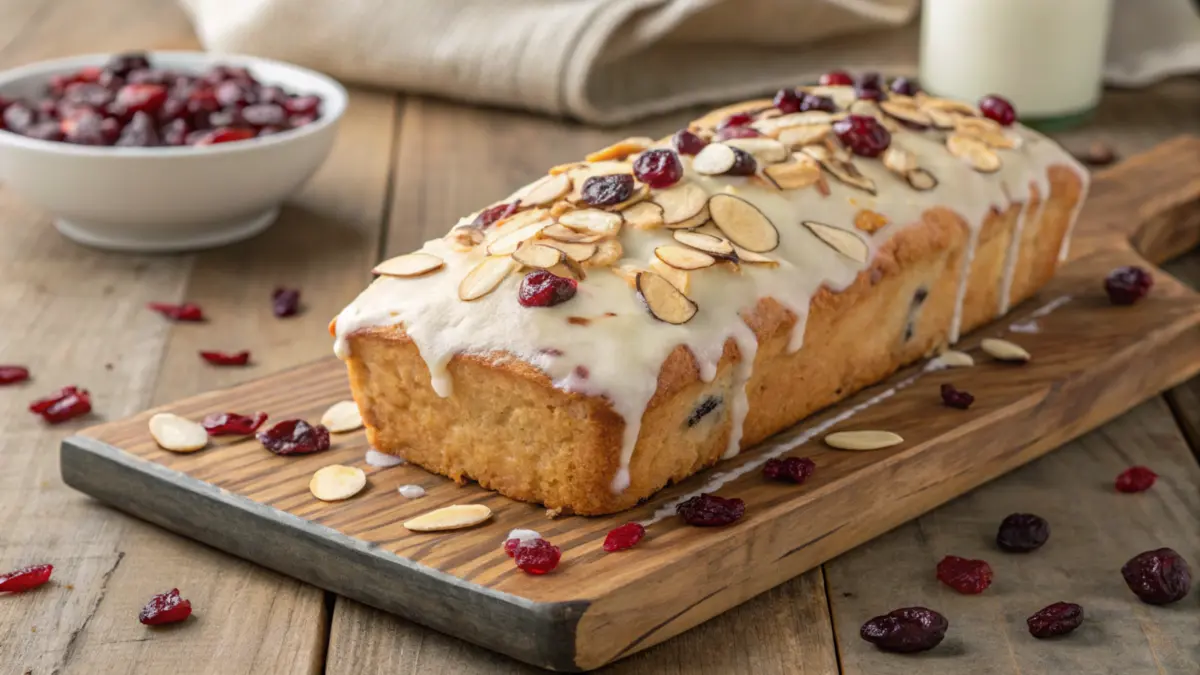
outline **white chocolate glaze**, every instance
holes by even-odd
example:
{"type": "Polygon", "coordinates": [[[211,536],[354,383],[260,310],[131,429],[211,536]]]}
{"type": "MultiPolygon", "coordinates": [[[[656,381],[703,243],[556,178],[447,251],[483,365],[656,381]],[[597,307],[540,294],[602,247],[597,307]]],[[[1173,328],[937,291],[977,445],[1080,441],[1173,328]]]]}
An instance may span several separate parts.
{"type": "MultiPolygon", "coordinates": [[[[750,379],[757,346],[754,334],[741,318],[763,298],[772,297],[798,315],[788,347],[801,349],[810,300],[823,286],[837,293],[852,284],[886,241],[898,231],[920,221],[923,211],[945,206],[963,218],[970,230],[956,294],[950,340],[957,341],[968,277],[981,227],[989,212],[1027,201],[1034,186],[1046,202],[1050,193],[1048,167],[1057,164],[1073,167],[1086,183],[1087,173],[1067,153],[1043,136],[1018,125],[1006,132],[1018,138],[1017,148],[995,150],[1004,163],[995,173],[979,173],[947,151],[942,131],[893,131],[891,145],[911,152],[919,165],[938,179],[935,189],[918,192],[876,159],[854,158],[855,167],[878,186],[876,196],[847,185],[827,175],[828,195],[814,187],[780,191],[745,177],[701,175],[692,170],[690,157],[682,157],[686,180],[700,186],[708,194],[729,193],[748,201],[773,223],[779,234],[779,247],[764,254],[780,263],[776,267],[743,263],[738,271],[723,264],[691,272],[687,295],[699,308],[688,324],[672,325],[652,317],[625,279],[609,268],[590,268],[573,299],[553,307],[529,308],[519,305],[516,292],[523,273],[509,274],[492,293],[470,302],[458,299],[458,284],[486,256],[485,245],[466,250],[445,239],[429,240],[421,250],[445,260],[444,268],[417,278],[379,277],[336,318],[335,354],[344,359],[349,356],[347,337],[366,328],[401,325],[427,363],[433,388],[441,397],[453,394],[447,366],[455,354],[485,354],[494,360],[517,359],[536,366],[561,390],[604,398],[625,421],[619,468],[611,487],[617,493],[628,487],[630,465],[646,407],[657,388],[660,369],[670,353],[682,344],[692,352],[703,381],[713,380],[727,340],[732,339],[740,351],[729,408],[732,425],[726,459],[738,454],[748,402],[745,386],[750,379]],[[865,263],[840,254],[800,224],[812,220],[853,232],[869,245],[869,257],[865,263]],[[871,234],[854,229],[855,213],[867,209],[887,217],[888,224],[871,234]]],[[[624,251],[620,264],[647,268],[657,246],[674,243],[670,229],[643,230],[625,226],[619,236],[624,251]]],[[[1016,254],[1015,245],[1006,262],[1001,307],[1006,309],[1016,254]]]]}

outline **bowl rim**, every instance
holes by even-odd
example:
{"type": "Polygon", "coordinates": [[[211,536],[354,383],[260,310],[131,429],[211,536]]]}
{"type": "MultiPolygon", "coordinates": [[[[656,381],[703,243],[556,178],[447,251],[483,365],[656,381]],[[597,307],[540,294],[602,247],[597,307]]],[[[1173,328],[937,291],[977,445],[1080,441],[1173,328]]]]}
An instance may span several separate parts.
{"type": "MultiPolygon", "coordinates": [[[[221,63],[244,66],[266,65],[294,71],[321,81],[336,94],[329,100],[323,101],[322,116],[313,123],[264,137],[257,137],[241,141],[203,146],[158,146],[154,147],[92,146],[31,138],[0,128],[0,145],[7,144],[25,149],[65,155],[104,158],[146,158],[173,159],[232,154],[250,152],[274,145],[280,145],[314,135],[337,124],[345,112],[349,96],[344,86],[333,78],[318,71],[280,60],[241,54],[192,50],[144,50],[152,60],[155,55],[193,57],[210,64],[221,63]]],[[[121,52],[97,52],[37,61],[0,71],[0,88],[20,79],[35,77],[60,68],[82,67],[104,61],[121,52]]]]}

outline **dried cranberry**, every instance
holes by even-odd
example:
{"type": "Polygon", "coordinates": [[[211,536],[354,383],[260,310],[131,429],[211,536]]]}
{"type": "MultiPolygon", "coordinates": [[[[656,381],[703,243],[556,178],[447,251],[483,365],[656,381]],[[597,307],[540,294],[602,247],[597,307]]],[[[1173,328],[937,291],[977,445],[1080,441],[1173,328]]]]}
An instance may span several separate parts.
{"type": "Polygon", "coordinates": [[[170,319],[177,321],[197,322],[204,320],[203,313],[200,307],[192,303],[184,303],[179,305],[167,303],[151,302],[146,306],[150,309],[157,312],[170,319]]]}
{"type": "Polygon", "coordinates": [[[522,542],[522,540],[518,538],[510,538],[505,541],[503,545],[503,549],[508,557],[514,557],[517,548],[522,542]]]}
{"type": "Polygon", "coordinates": [[[0,385],[8,385],[28,380],[30,374],[28,369],[21,366],[7,365],[0,365],[0,385]]]}
{"type": "Polygon", "coordinates": [[[732,148],[735,157],[734,164],[726,171],[726,175],[745,176],[755,175],[757,169],[757,162],[751,154],[739,148],[732,148]]]}
{"type": "Polygon", "coordinates": [[[330,446],[330,437],[328,429],[322,425],[311,425],[302,420],[286,420],[276,424],[271,428],[257,433],[256,437],[268,450],[278,455],[310,454],[327,450],[330,446]]]}
{"type": "Polygon", "coordinates": [[[1110,272],[1105,279],[1105,289],[1112,305],[1132,305],[1147,295],[1153,286],[1154,282],[1153,277],[1142,268],[1134,266],[1118,267],[1110,272]]]}
{"type": "Polygon", "coordinates": [[[208,125],[213,128],[230,127],[241,127],[250,126],[244,119],[241,110],[235,107],[230,107],[210,113],[208,116],[208,125]]]}
{"type": "Polygon", "coordinates": [[[568,301],[576,294],[577,282],[572,279],[557,276],[545,270],[535,270],[526,275],[519,286],[518,295],[518,302],[525,307],[550,307],[568,301]]]}
{"type": "Polygon", "coordinates": [[[200,146],[209,145],[246,140],[255,137],[254,130],[246,128],[221,128],[208,132],[194,144],[200,146]]]}
{"type": "Polygon", "coordinates": [[[31,412],[41,414],[45,412],[57,402],[70,395],[77,394],[80,390],[74,386],[67,386],[53,393],[48,396],[34,401],[27,407],[31,412]]]}
{"type": "Polygon", "coordinates": [[[941,643],[948,629],[948,621],[944,616],[933,610],[922,607],[909,607],[894,610],[885,615],[875,617],[864,623],[860,630],[860,636],[880,649],[886,651],[901,653],[911,653],[929,650],[941,643]]]}
{"type": "Polygon", "coordinates": [[[47,141],[59,142],[64,139],[59,122],[51,120],[50,121],[40,122],[25,130],[24,135],[30,138],[47,141]]]}
{"type": "Polygon", "coordinates": [[[512,215],[518,209],[518,202],[498,204],[480,212],[471,225],[475,227],[486,228],[499,221],[512,215]]]}
{"type": "Polygon", "coordinates": [[[146,54],[142,52],[128,52],[112,56],[104,66],[104,70],[123,77],[135,70],[150,68],[149,60],[146,54]]]}
{"type": "Polygon", "coordinates": [[[95,113],[88,111],[74,112],[70,117],[65,118],[59,123],[65,142],[82,145],[100,146],[112,144],[113,140],[106,131],[103,124],[106,120],[95,113]]]}
{"type": "Polygon", "coordinates": [[[833,112],[837,112],[837,107],[833,100],[828,97],[810,94],[806,94],[804,97],[800,107],[800,112],[816,111],[833,112]]]}
{"type": "Polygon", "coordinates": [[[1015,513],[1006,517],[999,526],[996,538],[997,545],[1004,551],[1019,553],[1029,552],[1041,547],[1048,539],[1050,535],[1049,523],[1044,519],[1034,514],[1015,513]]]}
{"type": "Polygon", "coordinates": [[[685,155],[693,156],[699,153],[702,149],[708,145],[708,142],[696,134],[686,129],[681,129],[672,136],[672,144],[679,153],[685,155]]]}
{"type": "Polygon", "coordinates": [[[244,84],[233,80],[226,80],[216,85],[214,89],[216,100],[224,107],[243,107],[255,103],[256,98],[252,90],[244,84]]]}
{"type": "Polygon", "coordinates": [[[794,89],[786,88],[778,91],[775,95],[772,104],[784,114],[799,112],[803,96],[802,94],[798,94],[794,89]]]}
{"type": "Polygon", "coordinates": [[[840,70],[834,70],[821,75],[819,79],[819,84],[823,86],[847,86],[853,84],[853,79],[846,71],[840,70]]]}
{"type": "Polygon", "coordinates": [[[850,115],[846,118],[833,123],[833,130],[838,137],[854,154],[865,157],[877,157],[887,149],[891,141],[891,135],[874,116],[863,115],[850,115]]]}
{"type": "Polygon", "coordinates": [[[682,164],[676,152],[666,149],[654,149],[642,153],[633,164],[634,175],[641,181],[653,188],[660,189],[667,188],[681,180],[684,172],[682,164]]]}
{"type": "Polygon", "coordinates": [[[762,134],[755,129],[747,126],[736,126],[732,127],[727,127],[718,131],[715,136],[715,140],[722,141],[737,138],[751,138],[760,137],[762,134]]]}
{"type": "Polygon", "coordinates": [[[1002,126],[1009,126],[1016,121],[1016,112],[1014,106],[1006,99],[997,95],[988,95],[979,100],[979,106],[980,112],[986,117],[996,122],[1002,126]]]}
{"type": "Polygon", "coordinates": [[[289,97],[286,91],[277,86],[267,86],[258,89],[258,98],[260,103],[273,103],[281,106],[285,104],[289,97]]]}
{"type": "Polygon", "coordinates": [[[297,314],[299,309],[300,293],[299,289],[278,288],[273,291],[272,298],[272,310],[274,315],[281,318],[293,316],[297,314]]]}
{"type": "Polygon", "coordinates": [[[90,394],[85,390],[79,389],[73,386],[68,386],[48,397],[36,401],[29,406],[30,411],[40,415],[48,424],[57,424],[79,416],[85,415],[91,411],[90,394]]]}
{"type": "Polygon", "coordinates": [[[186,144],[187,136],[191,130],[187,120],[183,119],[177,119],[168,123],[162,127],[161,138],[163,145],[170,146],[182,146],[186,144]]]}
{"type": "Polygon", "coordinates": [[[676,507],[677,514],[687,523],[694,526],[720,526],[727,525],[736,521],[744,515],[745,507],[744,501],[739,498],[724,498],[709,494],[700,494],[681,503],[676,507]]]}
{"type": "Polygon", "coordinates": [[[138,618],[143,625],[153,626],[176,623],[186,620],[193,613],[190,601],[181,598],[178,589],[171,589],[169,592],[153,596],[140,612],[138,618]]]}
{"type": "Polygon", "coordinates": [[[234,353],[206,350],[201,350],[199,354],[205,361],[213,365],[220,366],[243,366],[248,364],[250,356],[250,352],[245,350],[234,353]]]}
{"type": "Polygon", "coordinates": [[[861,75],[855,85],[855,93],[858,98],[864,100],[879,101],[886,97],[882,87],[882,81],[879,74],[874,72],[869,72],[861,75]]]}
{"type": "Polygon", "coordinates": [[[956,556],[946,556],[938,564],[936,568],[936,575],[938,579],[960,593],[965,594],[977,594],[982,592],[991,585],[993,578],[993,571],[989,564],[982,560],[968,559],[956,556]]]}
{"type": "Polygon", "coordinates": [[[64,112],[64,108],[73,105],[86,107],[95,110],[99,110],[111,103],[114,99],[114,93],[101,85],[93,83],[78,82],[68,86],[64,94],[64,99],[55,106],[61,116],[64,112]]]}
{"type": "Polygon", "coordinates": [[[127,84],[118,91],[114,104],[124,115],[131,116],[136,112],[156,113],[162,106],[167,98],[167,89],[161,85],[145,84],[127,84]]]}
{"type": "Polygon", "coordinates": [[[515,549],[513,557],[517,567],[529,574],[538,575],[545,574],[553,570],[558,566],[562,554],[558,547],[543,539],[538,538],[520,543],[515,549]]]}
{"type": "Polygon", "coordinates": [[[168,84],[172,77],[170,73],[166,71],[150,69],[139,69],[129,72],[126,78],[126,82],[133,84],[147,84],[164,85],[168,84]]]}
{"type": "Polygon", "coordinates": [[[613,529],[607,534],[602,546],[605,551],[614,552],[628,549],[634,546],[645,536],[646,530],[640,523],[630,522],[613,529]]]}
{"type": "Polygon", "coordinates": [[[288,116],[284,109],[280,106],[275,104],[258,104],[245,107],[241,112],[242,116],[246,123],[256,127],[269,126],[277,126],[285,124],[288,116]]]}
{"type": "Polygon", "coordinates": [[[1122,567],[1121,572],[1129,588],[1139,599],[1148,604],[1159,605],[1168,604],[1184,598],[1191,589],[1191,574],[1189,565],[1178,553],[1169,548],[1161,548],[1156,550],[1143,552],[1130,560],[1122,567]]]}
{"type": "Polygon", "coordinates": [[[53,571],[53,564],[38,565],[28,566],[0,576],[0,593],[21,593],[36,588],[48,582],[53,571]]]}
{"type": "Polygon", "coordinates": [[[582,201],[592,206],[611,206],[623,202],[632,196],[634,185],[634,177],[629,174],[608,174],[610,175],[593,176],[586,179],[583,184],[581,190],[582,201]]]}
{"type": "Polygon", "coordinates": [[[3,116],[3,124],[5,128],[17,133],[23,133],[34,125],[37,119],[37,113],[29,106],[23,102],[19,102],[9,105],[4,111],[3,116]]]}
{"type": "Polygon", "coordinates": [[[940,392],[943,403],[949,407],[965,410],[969,408],[975,399],[970,393],[956,389],[951,383],[943,383],[940,388],[940,392]]]}
{"type": "Polygon", "coordinates": [[[318,113],[322,99],[316,96],[295,96],[285,101],[283,105],[288,112],[295,115],[314,115],[318,113]]]}
{"type": "Polygon", "coordinates": [[[275,126],[266,126],[259,129],[257,133],[257,137],[262,137],[274,135],[286,130],[284,128],[275,126]]]}
{"type": "Polygon", "coordinates": [[[134,147],[154,147],[160,145],[161,141],[153,118],[147,112],[137,112],[121,132],[116,144],[117,146],[134,147]]]}
{"type": "Polygon", "coordinates": [[[809,458],[790,457],[782,459],[769,459],[763,468],[763,476],[771,480],[801,484],[815,472],[815,463],[809,458]]]}
{"type": "Polygon", "coordinates": [[[915,80],[904,77],[898,77],[893,79],[890,85],[890,90],[895,93],[908,96],[914,96],[921,90],[915,80]]]}
{"type": "Polygon", "coordinates": [[[720,130],[732,127],[746,126],[754,121],[754,117],[749,113],[736,113],[729,116],[717,124],[716,129],[720,130]]]}
{"type": "Polygon", "coordinates": [[[1157,478],[1157,474],[1147,467],[1141,466],[1134,466],[1127,469],[1117,476],[1115,483],[1115,487],[1117,491],[1125,493],[1132,493],[1141,492],[1147,490],[1155,484],[1157,478]]]}
{"type": "Polygon", "coordinates": [[[206,416],[202,421],[202,425],[211,436],[234,435],[252,435],[269,418],[266,412],[257,412],[252,416],[247,416],[234,413],[214,413],[206,416]]]}
{"type": "Polygon", "coordinates": [[[1079,627],[1083,620],[1083,608],[1078,604],[1063,602],[1058,602],[1044,608],[1027,618],[1028,631],[1036,638],[1043,639],[1067,634],[1079,627]]]}

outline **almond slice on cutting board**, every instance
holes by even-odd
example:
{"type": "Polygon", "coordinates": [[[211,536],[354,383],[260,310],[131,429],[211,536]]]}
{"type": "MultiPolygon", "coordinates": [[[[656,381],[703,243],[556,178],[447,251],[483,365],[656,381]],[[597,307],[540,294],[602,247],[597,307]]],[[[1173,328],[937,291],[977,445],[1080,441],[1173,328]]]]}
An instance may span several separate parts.
{"type": "Polygon", "coordinates": [[[461,281],[458,288],[458,295],[462,301],[473,301],[489,294],[517,267],[517,263],[507,256],[493,256],[485,259],[474,267],[461,281]]]}
{"type": "Polygon", "coordinates": [[[779,244],[779,232],[768,218],[754,206],[740,197],[722,193],[713,196],[709,201],[708,208],[713,222],[726,238],[734,244],[751,251],[760,253],[774,250],[779,244]]]}
{"type": "Polygon", "coordinates": [[[512,255],[513,260],[527,267],[538,269],[548,269],[562,262],[565,252],[547,245],[534,243],[526,240],[512,255]]]}
{"type": "Polygon", "coordinates": [[[357,405],[353,400],[346,400],[334,404],[322,414],[321,422],[331,433],[344,433],[351,432],[363,427],[364,423],[357,405]]]}
{"type": "Polygon", "coordinates": [[[424,532],[430,532],[460,529],[481,524],[491,518],[492,512],[487,506],[480,504],[465,504],[444,507],[418,516],[403,523],[403,527],[411,531],[424,532]]]}
{"type": "Polygon", "coordinates": [[[711,255],[686,246],[670,245],[656,247],[654,253],[657,258],[671,267],[682,270],[693,270],[702,269],[713,265],[717,262],[711,255]]]}
{"type": "Polygon", "coordinates": [[[207,446],[209,439],[207,430],[200,424],[170,413],[158,413],[149,419],[149,430],[156,443],[162,448],[169,451],[179,453],[191,453],[202,449],[207,446]]]}
{"type": "Polygon", "coordinates": [[[697,250],[716,256],[728,256],[734,253],[734,249],[732,243],[721,237],[709,234],[686,230],[675,230],[672,235],[676,241],[697,250]]]}
{"type": "Polygon", "coordinates": [[[947,350],[931,361],[931,365],[935,367],[955,368],[964,367],[971,367],[975,365],[973,357],[969,354],[964,352],[953,350],[947,350]]]}
{"type": "Polygon", "coordinates": [[[316,471],[310,481],[309,490],[317,499],[327,502],[349,499],[359,493],[366,486],[366,477],[364,471],[360,468],[341,465],[330,465],[316,471]]]}
{"type": "Polygon", "coordinates": [[[708,198],[707,193],[699,186],[694,183],[682,183],[667,189],[656,192],[650,200],[662,207],[664,224],[668,226],[694,218],[705,209],[708,198]]]}
{"type": "Polygon", "coordinates": [[[984,352],[998,360],[1010,362],[1028,362],[1032,358],[1029,352],[1017,344],[1005,340],[993,338],[984,338],[980,346],[984,352]]]}
{"type": "Polygon", "coordinates": [[[444,267],[444,261],[439,257],[431,254],[420,252],[415,252],[394,257],[380,263],[373,269],[373,273],[377,275],[403,278],[420,276],[444,267]]]}
{"type": "Polygon", "coordinates": [[[820,240],[845,257],[861,264],[866,264],[869,259],[869,246],[863,239],[853,232],[815,221],[805,221],[801,223],[820,240]]]}
{"type": "Polygon", "coordinates": [[[898,445],[905,441],[897,434],[887,431],[865,430],[863,431],[846,431],[832,433],[824,437],[824,442],[831,447],[844,450],[865,451],[877,450],[898,445]]]}
{"type": "Polygon", "coordinates": [[[677,325],[686,323],[692,319],[698,310],[697,305],[683,294],[672,284],[663,277],[653,272],[641,272],[636,276],[635,284],[639,295],[652,315],[663,322],[677,325]]]}

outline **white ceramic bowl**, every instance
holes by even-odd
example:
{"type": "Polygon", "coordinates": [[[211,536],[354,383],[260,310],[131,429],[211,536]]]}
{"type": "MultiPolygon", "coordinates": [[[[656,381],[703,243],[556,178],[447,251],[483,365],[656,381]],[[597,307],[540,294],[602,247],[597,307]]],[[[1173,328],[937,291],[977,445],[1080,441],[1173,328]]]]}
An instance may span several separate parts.
{"type": "MultiPolygon", "coordinates": [[[[0,181],[16,193],[51,213],[60,232],[79,243],[104,249],[146,252],[177,252],[227,244],[253,236],[270,226],[279,214],[280,204],[315,172],[329,153],[347,101],[346,89],[332,79],[310,70],[271,60],[244,56],[166,51],[149,54],[154,67],[197,73],[216,63],[245,67],[263,84],[279,85],[290,93],[315,94],[323,99],[321,117],[312,124],[272,136],[218,145],[146,148],[85,146],[37,140],[0,130],[0,181]]],[[[35,63],[0,73],[0,97],[38,99],[51,76],[106,63],[110,54],[96,54],[35,63]]]]}

